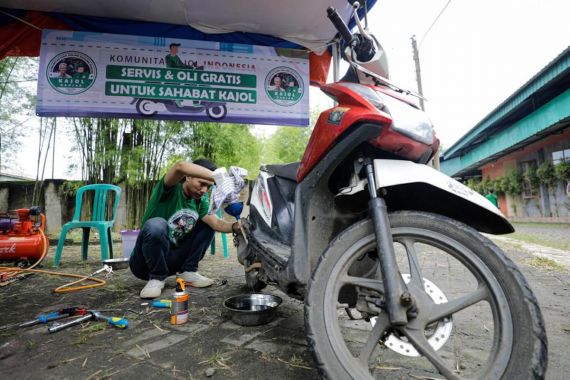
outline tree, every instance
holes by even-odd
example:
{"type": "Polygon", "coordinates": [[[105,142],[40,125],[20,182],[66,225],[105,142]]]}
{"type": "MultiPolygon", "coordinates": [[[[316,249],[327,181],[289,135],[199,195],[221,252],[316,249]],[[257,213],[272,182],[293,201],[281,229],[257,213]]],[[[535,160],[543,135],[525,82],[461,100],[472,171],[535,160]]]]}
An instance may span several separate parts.
{"type": "Polygon", "coordinates": [[[239,166],[249,170],[249,177],[252,178],[257,175],[260,162],[261,144],[251,132],[249,125],[238,124],[204,123],[193,122],[187,124],[185,130],[182,134],[182,144],[185,148],[183,156],[193,160],[202,157],[209,159],[216,163],[220,167],[239,166]]]}
{"type": "Polygon", "coordinates": [[[0,108],[0,172],[6,168],[13,166],[14,155],[20,147],[20,140],[25,129],[21,126],[32,116],[34,100],[33,89],[28,83],[34,81],[37,70],[37,60],[28,58],[17,57],[19,58],[7,58],[0,61],[0,104],[3,104],[0,108]]]}
{"type": "Polygon", "coordinates": [[[268,140],[264,154],[264,163],[288,163],[300,161],[302,157],[310,137],[312,130],[309,128],[282,127],[268,140]]]}
{"type": "Polygon", "coordinates": [[[309,128],[289,127],[281,127],[267,140],[263,142],[262,159],[263,163],[288,163],[300,161],[307,146],[315,124],[321,112],[319,109],[315,109],[310,115],[309,128]]]}

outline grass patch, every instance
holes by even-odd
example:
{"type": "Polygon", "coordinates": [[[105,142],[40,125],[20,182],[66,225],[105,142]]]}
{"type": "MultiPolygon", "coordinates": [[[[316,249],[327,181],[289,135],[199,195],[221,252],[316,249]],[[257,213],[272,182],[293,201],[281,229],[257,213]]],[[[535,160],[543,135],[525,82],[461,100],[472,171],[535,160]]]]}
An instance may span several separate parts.
{"type": "Polygon", "coordinates": [[[512,222],[512,224],[516,227],[517,225],[530,227],[543,228],[551,228],[566,229],[570,229],[570,224],[564,223],[546,223],[526,222],[512,222]]]}
{"type": "Polygon", "coordinates": [[[92,338],[97,335],[102,331],[106,329],[106,323],[91,323],[84,327],[83,327],[79,333],[79,338],[72,344],[79,345],[84,344],[88,342],[92,338]]]}
{"type": "Polygon", "coordinates": [[[229,356],[227,357],[223,356],[228,354],[227,353],[223,353],[219,350],[216,350],[209,358],[205,360],[198,363],[199,364],[201,364],[220,369],[230,369],[229,358],[229,356]]]}
{"type": "Polygon", "coordinates": [[[570,238],[562,239],[556,239],[545,236],[523,233],[518,233],[516,232],[505,236],[512,239],[519,240],[525,242],[563,250],[570,251],[570,238]]]}
{"type": "Polygon", "coordinates": [[[531,266],[547,270],[554,271],[562,271],[566,270],[564,266],[551,259],[543,257],[535,257],[531,259],[526,262],[531,266]]]}

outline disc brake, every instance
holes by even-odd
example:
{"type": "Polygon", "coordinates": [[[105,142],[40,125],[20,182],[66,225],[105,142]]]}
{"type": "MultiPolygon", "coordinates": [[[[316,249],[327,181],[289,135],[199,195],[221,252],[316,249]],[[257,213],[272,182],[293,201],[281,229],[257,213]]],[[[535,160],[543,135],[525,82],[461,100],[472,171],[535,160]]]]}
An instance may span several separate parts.
{"type": "MultiPolygon", "coordinates": [[[[445,344],[451,335],[453,325],[451,317],[447,317],[439,321],[434,323],[434,329],[433,327],[426,337],[430,345],[437,351],[445,344]]],[[[405,356],[416,357],[421,356],[412,344],[391,332],[383,341],[385,346],[394,351],[405,356]]],[[[432,299],[435,304],[439,304],[449,302],[444,293],[432,282],[424,278],[424,289],[427,295],[432,299]]],[[[402,278],[406,284],[410,282],[411,278],[410,274],[402,274],[402,278]]],[[[374,327],[377,317],[372,317],[370,322],[374,327]]]]}

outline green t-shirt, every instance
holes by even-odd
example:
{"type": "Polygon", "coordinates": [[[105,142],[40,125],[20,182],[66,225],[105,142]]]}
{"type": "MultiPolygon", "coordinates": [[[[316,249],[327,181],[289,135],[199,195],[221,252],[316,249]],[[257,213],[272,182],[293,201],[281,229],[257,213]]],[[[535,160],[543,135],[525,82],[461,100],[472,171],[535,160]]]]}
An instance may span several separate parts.
{"type": "Polygon", "coordinates": [[[182,60],[177,56],[179,55],[174,55],[168,54],[165,58],[165,62],[167,67],[178,68],[189,68],[191,67],[187,65],[182,62],[182,60]]]}
{"type": "Polygon", "coordinates": [[[209,195],[205,194],[199,201],[186,197],[183,192],[182,184],[178,183],[174,186],[170,188],[165,188],[164,177],[156,184],[153,190],[147,207],[143,216],[142,225],[149,219],[155,217],[160,217],[167,220],[169,232],[169,238],[172,243],[176,245],[190,232],[198,220],[207,215],[209,207],[209,195]]]}
{"type": "Polygon", "coordinates": [[[488,193],[490,194],[485,195],[485,198],[489,200],[494,206],[498,208],[498,199],[496,195],[492,193],[488,193]]]}

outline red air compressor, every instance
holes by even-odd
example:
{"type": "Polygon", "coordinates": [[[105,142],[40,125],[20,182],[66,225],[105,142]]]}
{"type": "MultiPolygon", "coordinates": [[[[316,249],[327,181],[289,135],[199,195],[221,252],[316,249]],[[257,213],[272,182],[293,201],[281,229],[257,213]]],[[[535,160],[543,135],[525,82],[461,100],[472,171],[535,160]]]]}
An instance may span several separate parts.
{"type": "Polygon", "coordinates": [[[41,211],[39,207],[32,207],[28,209],[18,209],[14,211],[9,211],[4,213],[0,213],[0,260],[14,260],[18,262],[28,262],[33,263],[40,259],[46,247],[47,241],[43,233],[45,226],[45,216],[41,211]]]}

